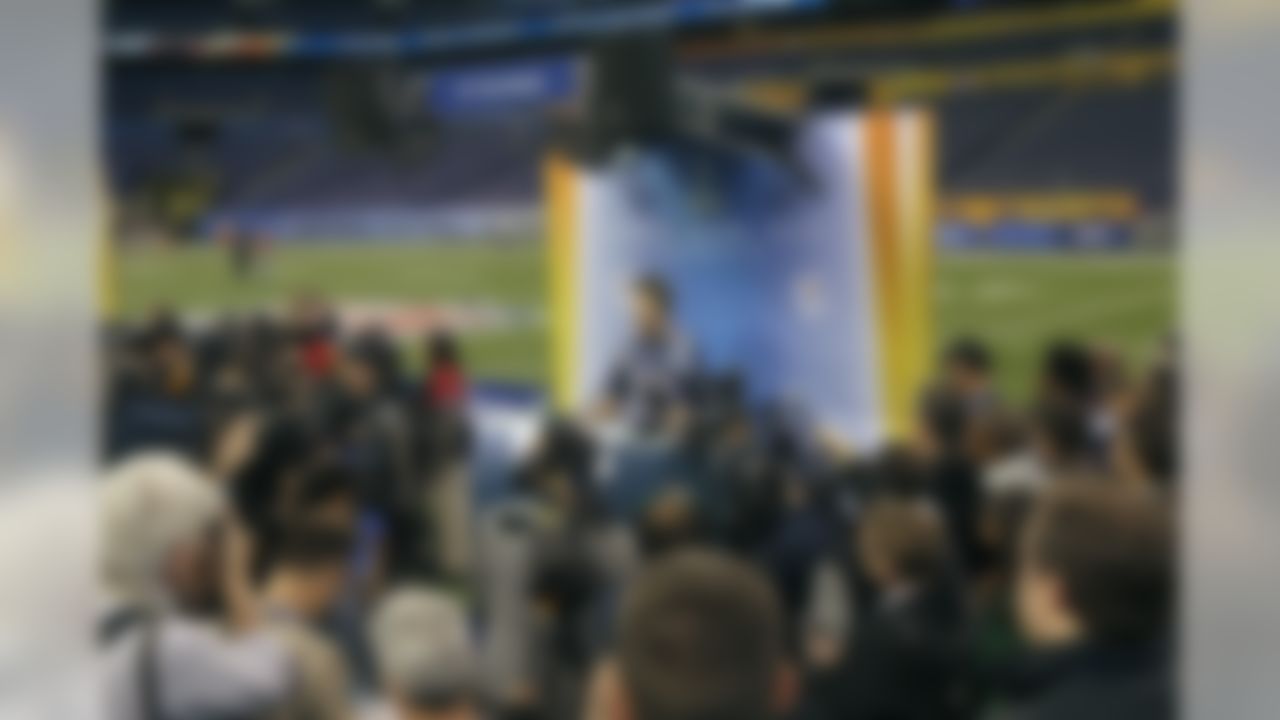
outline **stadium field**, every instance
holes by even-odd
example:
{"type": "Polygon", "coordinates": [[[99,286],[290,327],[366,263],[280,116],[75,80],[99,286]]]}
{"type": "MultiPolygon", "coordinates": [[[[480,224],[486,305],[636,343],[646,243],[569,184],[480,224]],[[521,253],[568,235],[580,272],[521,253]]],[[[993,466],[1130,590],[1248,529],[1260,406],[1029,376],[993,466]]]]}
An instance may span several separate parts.
{"type": "MultiPolygon", "coordinates": [[[[165,302],[185,312],[210,316],[228,310],[278,305],[300,290],[322,290],[347,306],[365,309],[365,316],[387,316],[414,328],[412,308],[443,307],[463,322],[466,353],[476,376],[526,383],[543,383],[548,364],[542,308],[544,267],[538,244],[517,241],[474,244],[436,244],[322,245],[276,248],[250,279],[234,278],[224,251],[210,247],[127,249],[116,256],[114,291],[118,313],[125,318],[136,317],[165,302]]],[[[1069,336],[1103,343],[1136,360],[1147,360],[1160,339],[1173,328],[1176,316],[1175,263],[1166,255],[1086,256],[967,255],[940,257],[935,286],[938,338],[943,339],[962,333],[985,337],[997,351],[1005,393],[1020,398],[1028,393],[1039,353],[1048,340],[1069,336]]],[[[417,361],[416,344],[409,343],[410,360],[417,361]]]]}

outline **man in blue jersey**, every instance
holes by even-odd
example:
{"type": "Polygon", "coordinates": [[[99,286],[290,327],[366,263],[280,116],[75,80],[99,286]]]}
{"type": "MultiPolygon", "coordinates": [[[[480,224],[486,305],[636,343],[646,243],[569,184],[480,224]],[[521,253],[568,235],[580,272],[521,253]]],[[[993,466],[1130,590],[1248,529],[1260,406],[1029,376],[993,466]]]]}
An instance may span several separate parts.
{"type": "Polygon", "coordinates": [[[674,297],[668,284],[657,275],[645,275],[635,283],[632,296],[632,335],[611,368],[599,411],[606,419],[618,421],[629,431],[640,436],[666,435],[677,429],[687,414],[696,366],[696,355],[692,343],[680,333],[673,319],[674,297]]]}

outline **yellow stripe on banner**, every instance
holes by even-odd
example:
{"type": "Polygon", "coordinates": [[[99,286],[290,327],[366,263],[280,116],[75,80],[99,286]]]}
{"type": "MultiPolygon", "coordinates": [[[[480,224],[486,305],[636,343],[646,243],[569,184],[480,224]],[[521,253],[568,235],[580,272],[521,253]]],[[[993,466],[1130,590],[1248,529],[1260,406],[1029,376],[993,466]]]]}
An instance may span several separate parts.
{"type": "Polygon", "coordinates": [[[877,102],[898,103],[914,99],[929,99],[976,92],[989,92],[1034,87],[1129,87],[1169,76],[1176,70],[1176,54],[1168,49],[1107,52],[1084,59],[1074,54],[1041,59],[1019,58],[1013,61],[987,62],[972,64],[949,63],[943,67],[890,71],[872,77],[870,84],[872,95],[877,102]]]}
{"type": "Polygon", "coordinates": [[[902,297],[899,250],[899,214],[896,205],[897,172],[895,151],[895,118],[889,110],[876,109],[868,112],[865,118],[868,208],[870,216],[870,244],[880,373],[879,380],[887,432],[891,438],[903,438],[909,427],[910,401],[904,398],[903,351],[905,346],[902,297]]]}
{"type": "Polygon", "coordinates": [[[916,166],[920,176],[917,186],[920,199],[916,211],[921,223],[916,241],[919,245],[921,265],[918,269],[922,289],[920,296],[922,307],[920,326],[925,364],[919,383],[926,382],[931,369],[928,364],[937,356],[938,343],[936,317],[935,290],[937,286],[936,265],[936,244],[938,179],[936,173],[938,158],[937,142],[938,132],[936,115],[931,111],[922,111],[918,134],[920,151],[916,158],[916,166]]]}
{"type": "Polygon", "coordinates": [[[933,202],[933,137],[932,116],[926,111],[907,111],[899,121],[898,146],[899,182],[897,186],[900,218],[899,254],[904,260],[898,270],[901,275],[900,285],[904,295],[898,299],[904,309],[901,328],[904,339],[900,361],[902,365],[901,378],[908,421],[913,417],[914,404],[928,379],[934,354],[932,289],[934,207],[933,202]]]}
{"type": "Polygon", "coordinates": [[[551,385],[554,404],[561,410],[571,409],[577,367],[577,346],[580,329],[577,322],[577,281],[579,257],[579,211],[578,193],[579,173],[573,162],[565,155],[557,153],[549,156],[544,164],[544,182],[547,194],[547,263],[551,333],[551,385]]]}

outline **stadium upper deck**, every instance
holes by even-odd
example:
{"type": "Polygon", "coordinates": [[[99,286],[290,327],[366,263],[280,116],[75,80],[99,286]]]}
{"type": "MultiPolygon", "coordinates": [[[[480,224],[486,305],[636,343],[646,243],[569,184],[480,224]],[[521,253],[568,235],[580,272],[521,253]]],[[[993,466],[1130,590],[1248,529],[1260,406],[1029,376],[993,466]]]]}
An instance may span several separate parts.
{"type": "MultiPolygon", "coordinates": [[[[105,144],[114,191],[125,203],[177,207],[187,233],[208,226],[209,219],[248,213],[350,211],[362,225],[371,208],[386,213],[474,207],[536,209],[539,200],[538,163],[547,137],[544,106],[563,100],[558,94],[530,104],[528,96],[505,104],[501,92],[487,115],[453,123],[431,106],[424,86],[446,75],[469,82],[465,69],[500,64],[535,75],[551,65],[573,63],[574,48],[546,40],[465,56],[432,56],[429,45],[401,42],[419,29],[413,20],[441,8],[428,2],[409,3],[394,26],[371,32],[360,18],[337,19],[338,3],[269,2],[256,11],[232,2],[196,3],[181,25],[170,22],[171,3],[119,0],[111,5],[114,61],[109,64],[105,144]],[[419,117],[392,154],[350,145],[350,125],[371,119],[351,116],[352,99],[335,100],[335,86],[349,66],[363,66],[374,49],[397,82],[414,89],[406,96],[419,117]],[[312,32],[326,16],[364,42],[344,45],[341,31],[312,32]],[[245,12],[258,18],[245,35],[245,12]]],[[[1030,3],[855,23],[795,21],[767,28],[683,33],[677,47],[681,72],[727,88],[763,89],[803,107],[814,85],[835,81],[868,82],[873,98],[931,103],[939,117],[938,175],[944,196],[1084,193],[1121,195],[1129,216],[1167,212],[1173,201],[1172,22],[1168,0],[1132,0],[1125,2],[1030,3]]],[[[506,18],[657,7],[656,3],[475,3],[463,8],[469,13],[503,13],[506,18]]],[[[387,19],[369,7],[342,3],[347,11],[387,19]]],[[[482,45],[497,37],[473,33],[461,37],[482,45]]]]}

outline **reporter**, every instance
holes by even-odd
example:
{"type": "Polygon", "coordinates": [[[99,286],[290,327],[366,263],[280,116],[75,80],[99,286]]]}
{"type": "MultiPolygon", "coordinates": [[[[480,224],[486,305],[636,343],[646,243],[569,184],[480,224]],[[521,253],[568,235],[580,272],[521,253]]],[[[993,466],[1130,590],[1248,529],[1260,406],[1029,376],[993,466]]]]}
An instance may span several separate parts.
{"type": "Polygon", "coordinates": [[[838,667],[815,678],[815,695],[829,717],[844,720],[938,720],[970,717],[971,695],[963,669],[968,628],[961,593],[955,581],[953,550],[941,512],[925,499],[887,497],[873,500],[860,520],[856,541],[859,570],[872,587],[869,606],[858,619],[838,667]]]}
{"type": "Polygon", "coordinates": [[[105,554],[105,583],[115,601],[103,622],[105,715],[112,720],[199,720],[210,717],[237,718],[269,717],[289,691],[290,664],[282,646],[264,629],[249,579],[251,541],[228,517],[224,499],[216,487],[186,462],[172,454],[148,453],[123,462],[107,478],[102,500],[105,554]]]}
{"type": "Polygon", "coordinates": [[[379,606],[372,621],[372,640],[384,690],[392,705],[386,717],[398,720],[475,720],[479,717],[477,705],[477,663],[462,607],[450,597],[425,588],[405,587],[393,591],[379,606]]]}
{"type": "Polygon", "coordinates": [[[294,683],[286,712],[281,716],[290,720],[343,720],[351,716],[349,697],[350,687],[348,670],[339,647],[318,628],[337,607],[347,579],[351,544],[350,531],[313,522],[292,528],[285,533],[273,558],[265,589],[270,626],[288,650],[295,668],[294,683]]]}
{"type": "Polygon", "coordinates": [[[1034,512],[1024,537],[1016,591],[1017,610],[1023,631],[1040,650],[1028,679],[1030,689],[1011,717],[1020,720],[1056,720],[1060,718],[1124,718],[1128,720],[1166,720],[1174,716],[1172,664],[1170,658],[1174,583],[1173,522],[1168,500],[1146,488],[1082,481],[1059,485],[1034,512]]]}
{"type": "Polygon", "coordinates": [[[762,720],[784,717],[796,706],[798,688],[795,674],[784,658],[784,629],[780,602],[765,578],[752,567],[729,556],[706,550],[678,550],[658,560],[646,571],[628,597],[623,612],[616,674],[609,670],[597,673],[591,708],[615,713],[613,720],[762,720]],[[612,691],[613,699],[599,697],[612,691]]]}

